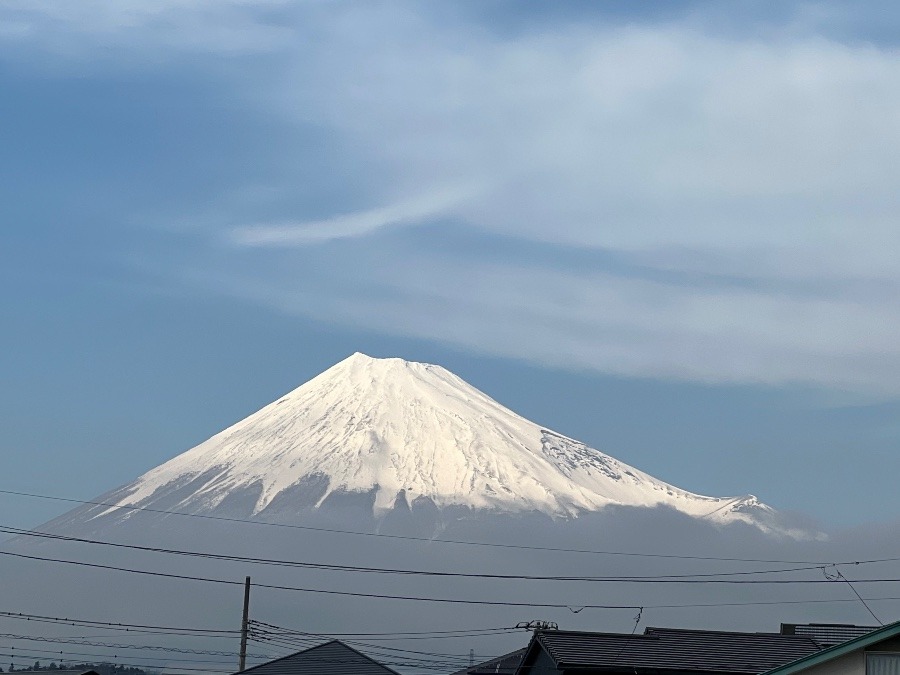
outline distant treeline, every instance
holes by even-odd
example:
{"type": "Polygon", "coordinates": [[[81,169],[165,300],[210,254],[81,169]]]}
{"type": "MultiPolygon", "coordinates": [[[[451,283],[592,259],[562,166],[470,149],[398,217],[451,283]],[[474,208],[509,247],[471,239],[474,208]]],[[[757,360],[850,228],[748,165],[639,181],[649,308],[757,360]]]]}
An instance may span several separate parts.
{"type": "MultiPolygon", "coordinates": [[[[83,672],[91,670],[95,671],[101,675],[151,675],[151,673],[139,668],[108,663],[92,663],[64,664],[58,665],[54,662],[49,663],[49,665],[44,666],[38,661],[31,666],[22,668],[15,668],[14,664],[10,664],[8,672],[39,671],[74,670],[83,672]]],[[[0,673],[5,672],[0,667],[0,673]]]]}

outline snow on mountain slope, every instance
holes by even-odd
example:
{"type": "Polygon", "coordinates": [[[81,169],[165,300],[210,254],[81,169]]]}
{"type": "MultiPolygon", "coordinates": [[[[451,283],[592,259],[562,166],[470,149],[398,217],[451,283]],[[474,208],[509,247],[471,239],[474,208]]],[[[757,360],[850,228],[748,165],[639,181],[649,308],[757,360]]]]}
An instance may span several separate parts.
{"type": "MultiPolygon", "coordinates": [[[[165,496],[165,508],[212,513],[235,494],[253,495],[252,513],[259,513],[277,498],[302,493],[308,484],[316,507],[334,492],[375,492],[375,515],[391,509],[402,490],[409,502],[427,497],[439,508],[458,506],[508,513],[535,511],[566,518],[612,505],[647,506],[665,505],[687,514],[720,523],[744,521],[768,531],[774,511],[751,496],[724,498],[705,497],[674,487],[582,443],[539,426],[514,413],[442,367],[396,359],[376,359],[357,353],[267,406],[201,444],[154,469],[114,493],[117,505],[152,506],[165,496]]],[[[113,510],[92,512],[94,518],[113,510]]]]}

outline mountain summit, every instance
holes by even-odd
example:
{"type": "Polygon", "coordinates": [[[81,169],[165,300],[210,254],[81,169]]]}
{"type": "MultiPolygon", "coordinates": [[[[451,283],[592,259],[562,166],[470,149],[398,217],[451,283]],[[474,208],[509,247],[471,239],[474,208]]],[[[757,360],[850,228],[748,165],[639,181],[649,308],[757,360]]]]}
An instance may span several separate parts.
{"type": "MultiPolygon", "coordinates": [[[[376,518],[399,505],[480,510],[498,513],[540,512],[556,517],[572,517],[613,505],[640,507],[666,506],[689,515],[722,524],[740,521],[772,530],[774,511],[751,495],[726,498],[701,496],[672,486],[580,442],[524,419],[442,367],[394,358],[378,359],[356,353],[264,408],[104,497],[107,503],[210,514],[281,515],[317,508],[342,495],[367,495],[376,518]]],[[[126,519],[128,511],[92,507],[80,517],[126,519]]]]}

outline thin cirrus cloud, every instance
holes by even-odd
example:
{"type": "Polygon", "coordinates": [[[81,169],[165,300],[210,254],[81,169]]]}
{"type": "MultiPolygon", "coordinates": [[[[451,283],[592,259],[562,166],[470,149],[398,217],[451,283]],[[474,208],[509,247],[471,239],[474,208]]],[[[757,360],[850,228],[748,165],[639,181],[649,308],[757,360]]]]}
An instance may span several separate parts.
{"type": "Polygon", "coordinates": [[[337,240],[363,237],[385,228],[411,226],[443,216],[465,200],[474,197],[476,191],[470,187],[451,187],[413,199],[398,202],[388,206],[339,215],[322,220],[292,223],[292,222],[241,227],[231,230],[229,238],[235,245],[251,247],[282,247],[303,246],[337,240]]]}
{"type": "Polygon", "coordinates": [[[558,367],[634,376],[721,384],[752,383],[774,386],[801,384],[879,397],[900,395],[900,360],[893,327],[900,323],[900,311],[888,297],[861,291],[841,297],[818,297],[748,287],[662,282],[600,270],[568,270],[562,265],[535,267],[510,261],[468,258],[423,250],[415,260],[396,255],[388,241],[378,240],[281,261],[244,277],[215,270],[204,282],[227,294],[263,303],[283,312],[321,318],[344,325],[431,340],[490,355],[511,357],[558,367]],[[334,285],[316,275],[320,269],[330,270],[344,281],[334,285]],[[365,285],[365,297],[354,290],[365,285]]]}
{"type": "Polygon", "coordinates": [[[316,61],[318,70],[298,76],[313,83],[340,82],[340,87],[318,86],[321,95],[288,101],[355,142],[359,155],[400,186],[487,170],[500,185],[488,198],[464,206],[466,219],[485,228],[544,241],[630,250],[680,245],[693,249],[806,249],[812,261],[829,248],[854,251],[847,264],[864,257],[882,260],[878,251],[898,242],[889,214],[896,208],[896,181],[890,168],[900,147],[900,130],[891,111],[900,110],[900,60],[894,51],[800,35],[766,41],[756,37],[725,37],[679,25],[648,25],[593,30],[557,29],[511,41],[445,29],[416,16],[394,27],[383,17],[359,17],[359,24],[348,17],[331,37],[347,47],[316,61]],[[374,45],[362,21],[366,19],[397,38],[374,45]]]}
{"type": "MultiPolygon", "coordinates": [[[[539,264],[511,257],[485,267],[466,249],[439,253],[419,239],[418,261],[384,243],[377,258],[325,266],[343,283],[322,282],[313,297],[296,269],[278,275],[260,268],[241,284],[266,288],[257,298],[283,310],[387,333],[444,341],[475,351],[623,375],[721,383],[805,384],[884,396],[897,395],[900,357],[891,337],[900,320],[891,297],[900,284],[892,253],[900,244],[891,218],[898,186],[890,167],[900,147],[900,128],[886,111],[900,111],[900,60],[893,51],[800,35],[775,40],[708,34],[677,25],[648,25],[609,30],[553,30],[512,41],[465,33],[461,40],[419,15],[397,23],[364,12],[346,17],[330,38],[347,49],[330,51],[311,71],[293,75],[308,83],[341,82],[346,86],[298,89],[322,92],[313,98],[277,100],[289,110],[293,104],[354,143],[358,157],[391,184],[412,191],[423,179],[435,184],[478,173],[495,179],[476,199],[461,199],[443,212],[482,230],[515,240],[549,244],[539,264]],[[685,284],[570,268],[558,245],[577,250],[609,250],[660,269],[698,276],[704,283],[685,284]],[[372,22],[398,39],[368,44],[372,22]],[[355,295],[348,278],[368,293],[355,295]]],[[[256,228],[243,232],[244,244],[272,247],[357,238],[400,223],[428,218],[428,207],[403,205],[289,227],[256,228]]]]}
{"type": "MultiPolygon", "coordinates": [[[[900,150],[900,58],[895,48],[864,40],[841,40],[798,12],[766,30],[723,28],[689,15],[658,22],[649,13],[627,22],[544,22],[512,35],[424,5],[353,3],[284,5],[275,22],[248,3],[232,2],[219,12],[213,3],[171,3],[151,22],[142,13],[87,21],[72,13],[50,17],[49,27],[76,42],[70,23],[90,27],[112,43],[138,45],[128,56],[156,66],[158,52],[181,48],[218,53],[231,44],[266,52],[263,68],[244,62],[221,80],[236,100],[263,116],[321,132],[341,150],[322,175],[352,202],[378,205],[359,212],[319,203],[314,210],[334,215],[310,220],[287,207],[264,203],[265,218],[242,212],[240,222],[260,224],[225,229],[210,238],[210,250],[227,238],[226,265],[211,252],[204,273],[223,290],[316,318],[394,334],[447,341],[473,350],[627,375],[733,382],[806,383],[891,395],[900,393],[900,353],[891,338],[900,328],[894,297],[900,287],[897,158],[900,150]],[[611,270],[586,272],[558,251],[564,247],[584,252],[608,251],[660,272],[648,283],[611,270]],[[439,238],[415,237],[410,228],[437,220],[466,225],[485,235],[480,244],[437,252],[439,238]],[[343,250],[308,279],[305,264],[277,267],[287,258],[326,241],[343,250]],[[539,261],[517,257],[521,242],[547,246],[539,261]],[[478,260],[479,246],[493,246],[497,263],[485,269],[478,260]],[[357,255],[360,244],[378,245],[378,258],[357,255]],[[669,280],[679,275],[703,281],[692,285],[669,280]]],[[[277,152],[306,156],[280,137],[267,145],[277,152]]]]}

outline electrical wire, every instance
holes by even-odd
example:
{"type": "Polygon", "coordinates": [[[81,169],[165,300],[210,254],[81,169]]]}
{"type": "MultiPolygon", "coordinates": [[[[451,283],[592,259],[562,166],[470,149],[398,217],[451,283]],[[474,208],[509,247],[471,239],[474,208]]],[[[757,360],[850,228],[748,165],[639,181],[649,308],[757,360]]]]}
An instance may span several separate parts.
{"type": "MultiPolygon", "coordinates": [[[[296,635],[301,632],[262,622],[251,622],[250,633],[251,640],[289,649],[293,652],[300,648],[308,648],[325,639],[331,639],[336,636],[325,634],[310,634],[305,639],[296,635]],[[265,633],[284,632],[289,636],[274,640],[268,635],[260,635],[260,625],[265,633]]],[[[464,664],[464,655],[439,653],[388,647],[352,641],[352,643],[367,648],[376,655],[397,658],[398,654],[409,662],[403,665],[428,668],[438,665],[443,669],[452,668],[457,669],[464,664]]],[[[127,624],[92,620],[0,611],[2,617],[31,621],[56,620],[67,625],[74,624],[84,628],[136,626],[143,628],[165,628],[183,631],[199,631],[195,633],[186,633],[192,637],[209,637],[210,633],[220,629],[200,629],[142,624],[127,624]]],[[[18,640],[105,647],[109,649],[125,649],[202,653],[214,653],[210,650],[180,650],[143,645],[91,642],[84,636],[47,638],[27,635],[0,634],[0,638],[18,640]]],[[[439,637],[464,637],[466,633],[480,635],[490,634],[496,631],[515,632],[515,628],[502,627],[481,629],[457,629],[450,631],[435,631],[439,637]]],[[[144,660],[190,663],[223,663],[219,661],[196,659],[180,659],[173,657],[145,657],[144,660]]],[[[86,652],[67,652],[84,656],[111,657],[108,655],[86,652]]],[[[28,648],[33,652],[44,652],[55,656],[64,652],[28,648]]],[[[422,631],[407,634],[422,637],[435,635],[422,631]]],[[[271,658],[271,655],[251,654],[250,658],[271,658]]],[[[374,636],[407,635],[403,633],[381,633],[374,636]]],[[[233,651],[224,653],[233,656],[233,651]]]]}
{"type": "MultiPolygon", "coordinates": [[[[752,585],[823,584],[832,583],[832,579],[752,579],[710,578],[686,578],[661,575],[652,577],[585,577],[595,582],[614,583],[686,584],[693,585],[711,584],[752,585]]],[[[243,583],[238,581],[135,569],[109,565],[17,553],[9,551],[0,551],[0,555],[29,559],[77,565],[96,568],[156,576],[235,585],[243,583]]],[[[424,599],[408,596],[399,596],[306,588],[252,582],[252,586],[282,590],[391,599],[424,599]]],[[[900,578],[871,578],[857,580],[853,583],[900,583],[900,578]]],[[[478,601],[466,601],[454,599],[428,599],[439,602],[457,602],[465,604],[511,604],[502,602],[478,601]]],[[[824,566],[818,566],[807,568],[821,570],[826,567],[836,567],[837,563],[824,566]]],[[[564,605],[523,604],[527,606],[544,607],[564,605]]],[[[587,605],[587,607],[609,607],[604,605],[600,606],[587,605]]],[[[636,609],[640,606],[626,606],[630,609],[636,609]]]]}
{"type": "MultiPolygon", "coordinates": [[[[109,643],[88,641],[80,638],[60,638],[4,633],[0,633],[0,638],[14,640],[32,641],[59,644],[68,644],[99,647],[114,649],[128,649],[201,655],[228,656],[238,657],[238,652],[219,650],[201,650],[188,648],[170,647],[155,645],[139,645],[119,643],[109,643]]],[[[268,658],[266,654],[247,655],[256,658],[268,658]]]]}
{"type": "MultiPolygon", "coordinates": [[[[465,655],[440,653],[382,646],[353,641],[348,641],[386,659],[405,659],[395,665],[436,670],[460,669],[465,663],[465,655]]],[[[87,636],[59,637],[49,638],[41,636],[10,634],[0,634],[0,638],[18,641],[34,641],[55,644],[94,646],[118,650],[160,651],[187,654],[236,655],[232,652],[193,649],[189,650],[146,645],[95,642],[88,640],[87,636]]],[[[299,631],[257,621],[250,629],[250,637],[253,641],[282,647],[294,651],[298,648],[306,649],[334,636],[326,634],[311,634],[305,638],[296,636],[299,631]],[[272,639],[267,635],[259,635],[261,624],[266,632],[278,631],[296,634],[291,638],[272,639]]],[[[208,637],[218,629],[192,628],[106,622],[84,619],[0,611],[2,617],[29,621],[56,620],[67,625],[74,624],[84,628],[108,627],[115,628],[138,626],[140,630],[146,628],[175,629],[181,631],[198,631],[187,635],[194,637],[208,637]]],[[[49,654],[60,661],[63,654],[97,657],[119,661],[119,654],[99,654],[95,652],[69,652],[28,648],[28,651],[49,654]]],[[[459,637],[468,632],[482,635],[500,630],[510,632],[517,629],[507,627],[478,629],[455,629],[451,631],[433,631],[442,637],[459,637]]],[[[143,661],[159,661],[167,663],[228,664],[210,659],[187,659],[167,656],[159,657],[143,656],[143,661]]],[[[251,654],[250,658],[273,658],[270,654],[251,654]]],[[[158,664],[129,664],[158,669],[158,664]]],[[[415,631],[408,634],[422,636],[430,635],[424,631],[415,631]]],[[[379,636],[404,635],[403,633],[380,633],[379,636]]],[[[207,672],[205,668],[184,668],[188,670],[207,672]]],[[[24,656],[19,649],[14,657],[20,658],[24,656]]]]}
{"type": "MultiPolygon", "coordinates": [[[[366,649],[369,654],[379,657],[384,665],[393,665],[390,659],[405,659],[404,663],[400,664],[409,667],[421,667],[428,668],[433,667],[448,668],[458,670],[467,663],[468,657],[456,656],[448,658],[441,655],[425,656],[391,653],[380,651],[377,647],[373,649],[366,649]]],[[[292,645],[295,649],[299,647],[305,652],[324,643],[320,640],[292,645]]],[[[316,660],[337,663],[346,661],[329,657],[320,657],[316,660]]],[[[267,644],[273,641],[263,638],[255,638],[267,644]]],[[[417,654],[427,654],[422,651],[417,654]]],[[[283,643],[281,646],[290,646],[283,643]]],[[[344,644],[357,644],[347,642],[344,644]]],[[[274,644],[280,644],[277,640],[274,644]]],[[[311,654],[308,658],[313,658],[311,654]]]]}
{"type": "Polygon", "coordinates": [[[306,635],[331,638],[346,637],[363,637],[368,638],[384,636],[400,636],[411,635],[415,636],[436,635],[444,635],[462,633],[476,633],[512,630],[522,630],[515,627],[509,626],[478,628],[471,628],[448,630],[420,631],[361,632],[353,633],[318,633],[303,631],[257,620],[251,618],[250,623],[254,625],[262,626],[289,634],[306,635]]]}
{"type": "MultiPolygon", "coordinates": [[[[203,659],[184,659],[172,657],[153,657],[144,655],[139,658],[145,661],[156,661],[186,663],[211,664],[220,665],[231,665],[233,661],[227,661],[203,659]]],[[[48,650],[44,650],[27,647],[28,652],[42,653],[47,655],[64,654],[93,657],[107,660],[112,659],[118,662],[119,654],[104,654],[93,652],[71,652],[48,650]]],[[[9,649],[17,651],[14,646],[9,649]]]]}
{"type": "MultiPolygon", "coordinates": [[[[607,609],[611,610],[628,609],[638,610],[642,605],[610,604],[550,603],[482,600],[457,598],[441,598],[421,596],[397,595],[310,588],[253,582],[251,586],[276,590],[354,597],[471,605],[543,608],[568,609],[574,612],[573,607],[579,607],[578,611],[585,609],[607,609]]],[[[59,563],[85,567],[159,577],[231,585],[244,585],[241,581],[135,569],[101,564],[0,551],[0,555],[25,559],[59,563]]],[[[652,583],[753,584],[812,584],[835,583],[826,579],[780,580],[703,580],[670,580],[656,581],[652,583]]],[[[681,608],[711,606],[733,606],[763,604],[798,604],[811,601],[778,601],[771,603],[737,603],[662,605],[651,606],[643,604],[644,608],[681,608]]],[[[900,579],[865,579],[854,583],[887,583],[900,582],[900,579]]]]}
{"type": "MultiPolygon", "coordinates": [[[[0,610],[0,617],[30,622],[109,630],[117,630],[141,633],[147,630],[154,634],[183,637],[222,638],[233,639],[241,634],[240,630],[167,626],[91,620],[75,617],[61,617],[0,610]]],[[[430,631],[407,631],[339,633],[315,633],[297,630],[257,620],[250,619],[249,624],[252,629],[265,630],[278,635],[289,636],[305,636],[328,639],[345,638],[361,638],[369,640],[444,639],[466,638],[482,636],[489,636],[522,631],[517,628],[508,626],[430,631]]]]}
{"type": "Polygon", "coordinates": [[[113,628],[118,630],[137,631],[145,629],[150,630],[160,630],[161,634],[174,635],[183,635],[209,637],[232,637],[240,634],[239,630],[204,628],[161,626],[156,625],[107,622],[69,617],[59,617],[6,611],[0,610],[0,617],[29,621],[55,623],[76,626],[90,627],[99,629],[106,628],[113,628]]]}
{"type": "Polygon", "coordinates": [[[414,541],[435,544],[477,546],[508,549],[582,554],[709,561],[806,565],[832,564],[830,561],[786,560],[688,555],[550,547],[472,541],[457,539],[436,539],[406,535],[367,532],[256,520],[192,513],[130,505],[122,505],[99,501],[74,499],[29,492],[0,489],[0,494],[48,500],[85,505],[92,505],[134,512],[147,512],[193,518],[270,527],[294,529],[334,534],[414,541]]]}
{"type": "MultiPolygon", "coordinates": [[[[838,568],[835,573],[837,579],[844,581],[869,613],[879,625],[884,626],[884,622],[878,617],[867,603],[862,597],[850,581],[850,580],[845,577],[838,568]]],[[[828,575],[827,571],[823,570],[825,575],[828,579],[828,575]]]]}
{"type": "Polygon", "coordinates": [[[822,565],[816,565],[762,570],[638,576],[581,576],[474,573],[343,565],[330,563],[316,563],[278,559],[261,558],[218,553],[137,545],[83,538],[29,530],[0,525],[0,532],[23,536],[157,553],[224,561],[343,572],[420,576],[527,581],[599,582],[693,578],[716,578],[723,577],[789,573],[822,569],[822,565]]]}
{"type": "MultiPolygon", "coordinates": [[[[343,640],[347,644],[355,645],[384,652],[395,652],[407,654],[415,654],[421,656],[429,656],[453,659],[459,659],[468,660],[469,654],[451,654],[435,652],[426,652],[414,649],[404,649],[400,647],[390,647],[383,645],[375,645],[355,640],[343,640]]],[[[309,638],[305,639],[301,638],[297,642],[307,642],[311,639],[315,640],[317,638],[309,638]]],[[[318,640],[324,639],[319,636],[318,640]]]]}
{"type": "Polygon", "coordinates": [[[250,624],[255,630],[276,636],[287,637],[299,636],[298,637],[308,636],[317,638],[344,639],[362,638],[371,641],[391,641],[451,639],[466,639],[495,636],[521,632],[520,628],[508,627],[480,630],[465,630],[431,633],[332,633],[328,634],[299,631],[274,626],[251,619],[250,624]],[[264,626],[261,630],[258,626],[264,626]]]}
{"type": "MultiPolygon", "coordinates": [[[[197,668],[180,666],[172,670],[167,669],[167,675],[179,675],[179,671],[186,671],[208,673],[234,673],[234,668],[223,669],[197,668]]],[[[37,660],[48,657],[32,653],[28,654],[14,653],[0,653],[0,656],[15,659],[19,658],[24,659],[35,659],[37,660]]],[[[117,661],[116,665],[151,670],[158,670],[159,664],[128,663],[117,661]]],[[[74,664],[81,664],[85,663],[84,659],[73,659],[63,658],[66,656],[79,655],[79,653],[59,652],[62,657],[58,658],[54,657],[54,660],[74,664]]],[[[52,671],[48,671],[47,675],[52,675],[52,671]]],[[[42,650],[32,650],[30,651],[37,652],[42,650]]]]}

